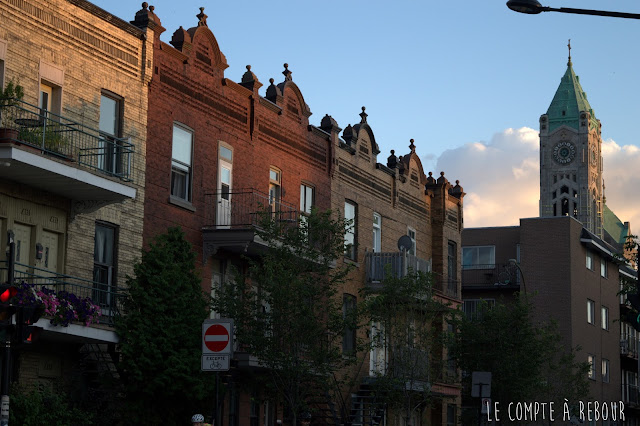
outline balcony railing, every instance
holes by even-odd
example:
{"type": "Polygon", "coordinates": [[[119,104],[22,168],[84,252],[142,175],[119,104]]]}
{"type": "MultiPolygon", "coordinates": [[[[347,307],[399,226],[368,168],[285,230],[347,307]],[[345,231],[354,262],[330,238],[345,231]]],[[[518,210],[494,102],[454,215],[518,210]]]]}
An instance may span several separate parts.
{"type": "Polygon", "coordinates": [[[206,220],[205,227],[212,229],[245,229],[259,226],[261,221],[268,217],[285,224],[297,225],[300,212],[295,207],[254,189],[244,189],[239,191],[211,193],[205,195],[206,211],[206,220]]]}
{"type": "Polygon", "coordinates": [[[624,403],[638,405],[640,401],[639,396],[640,396],[638,386],[634,385],[622,384],[622,400],[624,403]]]}
{"type": "MultiPolygon", "coordinates": [[[[101,316],[98,323],[113,326],[115,319],[119,314],[124,294],[108,284],[57,273],[27,265],[15,263],[14,278],[14,283],[19,284],[23,282],[28,284],[37,286],[39,288],[43,286],[56,292],[65,291],[74,294],[80,299],[89,298],[97,305],[101,307],[101,316]]],[[[1,282],[7,282],[8,276],[7,261],[0,261],[0,278],[1,282]]]]}
{"type": "Polygon", "coordinates": [[[366,275],[366,279],[368,283],[383,281],[388,270],[392,277],[401,278],[407,275],[410,271],[427,273],[431,271],[431,262],[410,254],[398,252],[389,252],[385,253],[377,252],[367,252],[365,255],[366,275]]]}
{"type": "Polygon", "coordinates": [[[621,355],[626,356],[633,358],[638,358],[638,341],[635,337],[626,335],[622,335],[620,342],[620,351],[621,355]]]}
{"type": "Polygon", "coordinates": [[[463,265],[462,270],[462,286],[494,287],[507,286],[507,285],[516,286],[520,285],[521,280],[516,266],[509,264],[505,265],[487,264],[476,264],[472,265],[463,265]]]}
{"type": "Polygon", "coordinates": [[[446,278],[439,274],[434,274],[433,290],[454,298],[459,298],[460,296],[458,287],[459,281],[452,278],[446,278]]]}
{"type": "Polygon", "coordinates": [[[429,355],[428,351],[420,350],[416,348],[406,346],[402,347],[393,347],[391,354],[391,361],[389,365],[389,374],[393,377],[406,380],[408,385],[415,386],[419,383],[427,384],[430,379],[430,370],[429,355]]]}
{"type": "Polygon", "coordinates": [[[4,100],[5,105],[0,105],[0,142],[9,142],[29,146],[51,156],[77,162],[81,166],[127,181],[131,181],[131,166],[133,158],[134,146],[129,140],[106,135],[96,130],[64,117],[22,101],[14,100],[4,100]]]}

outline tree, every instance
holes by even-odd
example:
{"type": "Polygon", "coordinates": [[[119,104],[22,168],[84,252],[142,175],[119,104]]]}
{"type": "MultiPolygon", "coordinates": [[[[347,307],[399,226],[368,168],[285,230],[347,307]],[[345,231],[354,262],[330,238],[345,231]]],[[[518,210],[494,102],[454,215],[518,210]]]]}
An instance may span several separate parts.
{"type": "MultiPolygon", "coordinates": [[[[527,295],[520,295],[511,302],[500,301],[490,308],[486,303],[475,318],[469,318],[460,314],[457,323],[457,333],[453,335],[452,352],[460,368],[467,372],[480,371],[492,373],[491,396],[493,402],[499,402],[504,408],[512,401],[554,401],[557,407],[561,407],[563,398],[572,401],[583,399],[588,395],[588,384],[587,373],[590,366],[585,362],[576,362],[575,349],[565,347],[554,322],[536,324],[533,319],[533,305],[527,295]]],[[[470,374],[464,385],[470,390],[470,374]]]]}
{"type": "Polygon", "coordinates": [[[345,250],[343,237],[348,221],[332,218],[332,211],[319,212],[314,208],[310,215],[295,223],[279,220],[278,214],[273,215],[270,210],[261,216],[255,232],[269,247],[260,258],[247,259],[246,273],[238,272],[232,281],[223,285],[213,303],[213,308],[223,316],[233,318],[238,342],[243,350],[256,357],[264,368],[272,393],[288,405],[294,426],[302,413],[312,410],[308,399],[326,391],[333,373],[354,358],[343,356],[341,342],[344,331],[354,326],[353,317],[342,313],[342,297],[338,292],[348,273],[349,267],[335,261],[343,256],[345,250]]]}
{"type": "Polygon", "coordinates": [[[166,234],[158,235],[147,251],[143,251],[141,261],[134,266],[134,276],[127,279],[128,294],[124,301],[124,312],[116,323],[116,330],[120,336],[122,360],[120,364],[130,410],[126,423],[152,424],[183,423],[196,411],[203,411],[203,403],[210,394],[212,377],[201,371],[201,336],[202,324],[208,313],[208,302],[203,293],[200,279],[195,269],[195,253],[181,230],[174,226],[166,234]]]}
{"type": "Polygon", "coordinates": [[[371,338],[371,352],[377,359],[373,360],[376,377],[373,387],[379,400],[384,402],[387,408],[403,417],[405,425],[409,425],[413,416],[421,413],[433,399],[430,384],[434,378],[440,380],[443,369],[442,332],[443,322],[452,316],[452,312],[449,306],[432,296],[432,275],[411,271],[403,277],[392,276],[387,270],[386,277],[380,286],[365,289],[367,315],[372,325],[371,338]]]}

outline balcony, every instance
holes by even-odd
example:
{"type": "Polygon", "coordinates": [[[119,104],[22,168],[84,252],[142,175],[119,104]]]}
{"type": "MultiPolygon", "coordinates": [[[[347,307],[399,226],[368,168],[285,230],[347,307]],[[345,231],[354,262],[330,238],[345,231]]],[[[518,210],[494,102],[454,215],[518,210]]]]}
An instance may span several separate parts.
{"type": "Polygon", "coordinates": [[[638,359],[638,341],[634,336],[622,335],[620,342],[620,352],[621,356],[629,357],[634,359],[638,359]]]}
{"type": "Polygon", "coordinates": [[[511,290],[519,290],[521,279],[517,267],[511,264],[502,265],[490,264],[475,264],[473,265],[463,265],[462,270],[462,287],[466,290],[498,290],[502,289],[511,290]]]}
{"type": "Polygon", "coordinates": [[[406,346],[402,347],[398,346],[392,349],[392,358],[389,364],[388,374],[394,378],[404,380],[406,390],[424,391],[430,387],[430,371],[429,352],[406,346]]]}
{"type": "MultiPolygon", "coordinates": [[[[53,326],[45,315],[35,325],[44,329],[41,338],[49,338],[59,340],[63,335],[65,340],[74,341],[84,341],[88,339],[98,342],[118,342],[117,337],[113,329],[115,321],[119,314],[124,294],[108,284],[57,273],[27,265],[16,263],[14,273],[14,284],[26,283],[35,286],[39,289],[44,287],[57,293],[66,292],[73,294],[80,299],[88,298],[102,309],[98,324],[87,326],[80,324],[72,323],[67,327],[53,326]]],[[[7,261],[0,261],[0,282],[7,282],[8,274],[7,261]]]]}
{"type": "Polygon", "coordinates": [[[269,195],[253,189],[246,189],[233,192],[225,192],[205,194],[205,225],[202,230],[205,259],[221,249],[231,252],[258,255],[266,250],[268,246],[256,233],[256,229],[260,228],[261,221],[267,219],[274,220],[286,226],[298,226],[299,210],[293,206],[278,200],[272,199],[269,195]]]}
{"type": "Polygon", "coordinates": [[[401,278],[407,275],[410,271],[427,273],[431,271],[431,262],[417,257],[417,256],[406,253],[396,252],[389,252],[385,253],[379,252],[368,252],[365,254],[366,276],[366,281],[368,284],[379,283],[383,281],[388,270],[392,277],[401,278]]]}
{"type": "Polygon", "coordinates": [[[638,386],[634,385],[622,384],[622,401],[626,404],[633,405],[637,406],[640,403],[638,386]]]}
{"type": "Polygon", "coordinates": [[[104,136],[98,131],[66,118],[21,101],[12,101],[13,105],[0,105],[0,178],[15,181],[75,200],[118,202],[136,197],[136,190],[125,183],[132,181],[132,166],[134,147],[129,140],[104,136]]]}

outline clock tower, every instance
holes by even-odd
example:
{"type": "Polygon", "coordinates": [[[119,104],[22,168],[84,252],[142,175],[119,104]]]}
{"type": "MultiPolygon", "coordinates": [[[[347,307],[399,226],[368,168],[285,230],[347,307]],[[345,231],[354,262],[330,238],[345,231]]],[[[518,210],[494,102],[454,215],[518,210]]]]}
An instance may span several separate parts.
{"type": "Polygon", "coordinates": [[[603,220],[604,188],[602,176],[601,133],[601,125],[590,106],[579,80],[572,67],[569,43],[569,57],[565,74],[546,113],[540,117],[540,217],[572,216],[583,223],[584,227],[599,237],[603,238],[603,220]]]}

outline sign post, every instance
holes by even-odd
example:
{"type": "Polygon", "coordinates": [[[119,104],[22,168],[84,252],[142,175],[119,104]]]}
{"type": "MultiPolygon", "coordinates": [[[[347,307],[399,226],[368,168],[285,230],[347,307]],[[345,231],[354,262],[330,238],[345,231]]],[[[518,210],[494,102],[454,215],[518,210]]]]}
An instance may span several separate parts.
{"type": "Polygon", "coordinates": [[[228,371],[230,367],[230,360],[233,354],[233,319],[208,319],[203,322],[202,327],[202,356],[201,371],[216,371],[216,404],[214,414],[214,424],[219,426],[219,409],[220,405],[219,396],[219,371],[228,371]]]}

